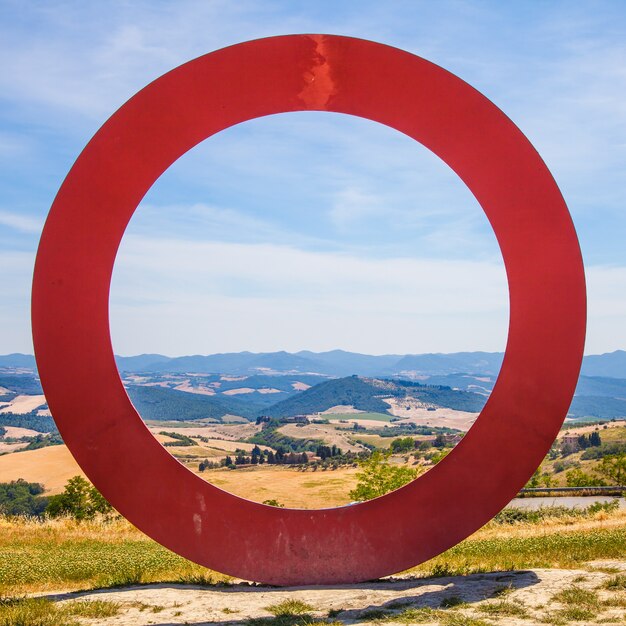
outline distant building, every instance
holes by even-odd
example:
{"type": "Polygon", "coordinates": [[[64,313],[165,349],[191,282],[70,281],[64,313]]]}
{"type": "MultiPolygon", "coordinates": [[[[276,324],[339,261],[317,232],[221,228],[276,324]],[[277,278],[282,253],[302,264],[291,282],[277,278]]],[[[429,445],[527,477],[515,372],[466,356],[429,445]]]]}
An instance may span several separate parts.
{"type": "Polygon", "coordinates": [[[577,435],[569,435],[565,434],[561,439],[561,448],[567,448],[572,451],[578,451],[580,447],[578,442],[579,436],[577,435]]]}
{"type": "Polygon", "coordinates": [[[281,418],[280,421],[282,423],[293,423],[305,425],[310,423],[309,418],[305,415],[297,415],[291,416],[281,418]]]}

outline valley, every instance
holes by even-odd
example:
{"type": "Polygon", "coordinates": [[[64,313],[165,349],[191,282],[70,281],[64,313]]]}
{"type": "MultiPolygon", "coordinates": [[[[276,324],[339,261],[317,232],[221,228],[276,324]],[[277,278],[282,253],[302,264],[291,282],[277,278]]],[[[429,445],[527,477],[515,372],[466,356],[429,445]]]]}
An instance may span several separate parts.
{"type": "MultiPolygon", "coordinates": [[[[184,361],[191,369],[183,372],[180,360],[157,361],[153,355],[120,362],[144,367],[120,372],[129,396],[153,435],[180,463],[214,485],[244,498],[296,508],[319,508],[349,504],[349,492],[355,488],[360,463],[376,450],[390,455],[388,463],[410,468],[419,474],[429,470],[458,443],[476,420],[496,380],[498,360],[478,353],[400,359],[405,365],[428,362],[435,373],[413,372],[410,378],[354,375],[333,378],[321,364],[318,371],[295,372],[294,363],[286,353],[278,359],[255,356],[256,371],[247,373],[237,364],[237,355],[216,355],[231,368],[219,374],[194,371],[194,356],[184,361]],[[447,361],[451,368],[464,362],[484,369],[470,373],[445,371],[447,361]]],[[[0,418],[0,483],[20,479],[43,484],[47,495],[61,492],[69,477],[83,474],[56,432],[35,369],[28,368],[23,359],[14,367],[6,365],[6,356],[0,361],[0,418]]],[[[615,484],[606,473],[606,458],[626,452],[626,421],[614,411],[626,394],[626,379],[581,376],[575,402],[600,407],[586,415],[570,414],[557,441],[528,486],[553,487],[615,484]],[[608,405],[610,418],[597,417],[608,405]]],[[[358,368],[361,355],[351,355],[349,363],[358,368]]],[[[370,372],[377,357],[370,357],[367,364],[370,372]]]]}

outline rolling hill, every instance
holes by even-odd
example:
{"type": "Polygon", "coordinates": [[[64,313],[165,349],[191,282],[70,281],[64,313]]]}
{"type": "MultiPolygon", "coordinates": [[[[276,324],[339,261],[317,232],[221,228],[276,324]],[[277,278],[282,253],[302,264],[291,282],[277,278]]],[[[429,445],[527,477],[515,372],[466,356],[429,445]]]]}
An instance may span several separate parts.
{"type": "Polygon", "coordinates": [[[383,398],[413,399],[427,405],[471,412],[480,411],[485,402],[485,397],[471,392],[453,390],[449,387],[425,385],[411,381],[363,378],[352,376],[327,381],[310,388],[297,395],[282,401],[266,409],[265,414],[274,417],[281,417],[322,412],[337,405],[349,405],[359,410],[383,413],[389,413],[389,405],[383,398]]]}
{"type": "Polygon", "coordinates": [[[226,415],[236,415],[249,419],[253,419],[262,411],[262,406],[248,401],[243,401],[235,397],[222,396],[218,398],[160,387],[130,386],[126,389],[133,404],[144,420],[179,421],[191,421],[210,418],[219,421],[226,415]]]}

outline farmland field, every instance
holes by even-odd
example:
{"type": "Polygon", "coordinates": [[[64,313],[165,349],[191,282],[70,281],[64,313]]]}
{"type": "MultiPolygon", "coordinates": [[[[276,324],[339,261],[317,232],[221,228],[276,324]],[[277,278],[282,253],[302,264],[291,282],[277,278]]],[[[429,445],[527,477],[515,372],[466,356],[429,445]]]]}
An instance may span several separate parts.
{"type": "Polygon", "coordinates": [[[351,413],[328,413],[323,416],[330,421],[339,421],[343,420],[356,421],[366,421],[389,422],[393,419],[393,417],[384,413],[368,412],[355,412],[351,413]]]}
{"type": "Polygon", "coordinates": [[[21,478],[31,482],[42,483],[48,493],[59,493],[70,478],[76,475],[85,476],[65,445],[59,445],[39,449],[20,452],[0,456],[0,482],[8,482],[21,478]]]}

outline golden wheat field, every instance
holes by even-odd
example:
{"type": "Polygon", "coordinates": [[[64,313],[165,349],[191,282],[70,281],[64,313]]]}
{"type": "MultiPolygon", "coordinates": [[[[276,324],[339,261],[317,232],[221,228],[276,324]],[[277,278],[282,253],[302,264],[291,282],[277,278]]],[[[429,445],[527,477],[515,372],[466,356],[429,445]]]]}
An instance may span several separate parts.
{"type": "MultiPolygon", "coordinates": [[[[356,482],[356,468],[344,468],[302,472],[285,466],[268,466],[230,470],[226,469],[208,470],[199,474],[197,459],[184,463],[189,469],[214,485],[242,497],[260,502],[269,499],[274,499],[288,507],[295,508],[320,508],[344,505],[350,501],[348,494],[356,482]]],[[[0,482],[8,482],[19,478],[43,484],[48,494],[60,493],[71,476],[84,474],[64,444],[23,452],[0,456],[0,482]]],[[[190,448],[172,448],[186,454],[190,448]]],[[[206,457],[212,456],[207,450],[206,457]]]]}
{"type": "Polygon", "coordinates": [[[29,482],[35,482],[43,484],[47,492],[52,494],[61,492],[65,484],[72,476],[84,474],[65,445],[58,445],[0,456],[0,482],[8,482],[21,478],[29,482]]]}

